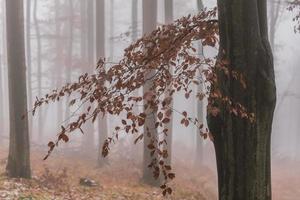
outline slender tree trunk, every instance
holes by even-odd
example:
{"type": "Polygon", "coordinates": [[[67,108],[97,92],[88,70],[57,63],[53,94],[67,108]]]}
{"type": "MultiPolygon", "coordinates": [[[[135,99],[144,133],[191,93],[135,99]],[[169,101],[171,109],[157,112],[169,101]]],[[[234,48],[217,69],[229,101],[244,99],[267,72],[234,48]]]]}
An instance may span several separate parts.
{"type": "MultiPolygon", "coordinates": [[[[4,66],[3,61],[4,57],[3,56],[4,52],[3,54],[4,48],[3,50],[1,46],[0,48],[0,97],[4,97],[5,95],[4,96],[3,84],[4,86],[3,77],[3,70],[4,66]]],[[[4,129],[3,125],[5,124],[4,119],[4,98],[0,98],[0,123],[3,124],[0,128],[0,136],[3,136],[4,130],[4,129]]],[[[0,27],[3,28],[3,22],[4,18],[2,18],[1,21],[0,27]]],[[[1,35],[2,37],[0,39],[0,43],[1,45],[3,41],[4,43],[4,39],[2,35],[1,35]]],[[[2,13],[4,9],[5,8],[1,8],[1,15],[2,13]]],[[[2,143],[1,141],[0,144],[2,143]]]]}
{"type": "MultiPolygon", "coordinates": [[[[31,71],[32,67],[31,56],[31,0],[27,0],[26,7],[26,46],[27,72],[27,81],[28,87],[27,91],[28,95],[28,105],[30,109],[32,106],[33,101],[32,98],[32,81],[31,76],[32,72],[31,71]]],[[[32,116],[29,116],[28,121],[29,119],[29,132],[31,138],[33,123],[32,116]]]]}
{"type": "MultiPolygon", "coordinates": [[[[96,51],[97,59],[104,58],[105,56],[105,1],[103,0],[97,0],[96,3],[96,51]]],[[[107,119],[107,115],[106,115],[101,119],[99,120],[98,131],[99,136],[98,151],[99,151],[98,156],[98,165],[100,166],[104,164],[107,158],[104,158],[101,153],[102,151],[102,147],[104,143],[108,136],[107,119]]]]}
{"type": "MultiPolygon", "coordinates": [[[[153,110],[148,107],[143,112],[147,115],[145,122],[144,129],[144,140],[143,163],[143,181],[148,184],[153,185],[159,185],[159,181],[154,179],[153,172],[148,166],[151,162],[154,157],[158,157],[156,153],[152,158],[151,154],[151,150],[147,147],[150,143],[154,143],[154,147],[158,148],[158,135],[157,131],[155,127],[156,120],[156,116],[153,110]]],[[[143,0],[143,34],[149,33],[156,29],[157,25],[157,0],[143,0]]],[[[143,90],[144,94],[148,92],[152,86],[151,81],[148,81],[144,86],[143,90]]],[[[155,73],[155,71],[151,71],[146,74],[145,79],[152,77],[155,73]]],[[[144,104],[146,103],[144,100],[144,104]]]]}
{"type": "MultiPolygon", "coordinates": [[[[61,87],[62,85],[62,69],[61,67],[63,63],[62,64],[62,59],[63,51],[61,37],[61,25],[60,18],[61,16],[60,11],[61,3],[60,5],[60,0],[55,0],[55,19],[56,23],[55,27],[56,43],[56,59],[55,63],[56,67],[56,78],[57,76],[56,83],[57,87],[61,87]]],[[[63,111],[62,104],[60,101],[57,105],[57,120],[58,124],[61,124],[63,120],[63,116],[62,113],[63,111]]]]}
{"type": "Polygon", "coordinates": [[[81,24],[80,47],[81,59],[84,64],[84,66],[87,62],[87,26],[86,19],[87,21],[86,5],[86,1],[80,1],[80,16],[81,24]]]}
{"type": "MultiPolygon", "coordinates": [[[[167,124],[165,128],[168,130],[165,137],[166,143],[166,148],[168,153],[168,157],[166,159],[166,163],[167,165],[171,165],[172,158],[172,154],[173,128],[173,115],[171,115],[170,118],[170,122],[167,124]]],[[[165,12],[165,23],[168,24],[172,23],[174,19],[173,8],[173,0],[165,0],[165,6],[164,4],[165,12]]],[[[169,107],[173,108],[173,99],[169,107]]],[[[168,88],[168,92],[170,92],[172,88],[168,88]]],[[[170,73],[173,74],[173,72],[172,67],[170,73]]]]}
{"type": "MultiPolygon", "coordinates": [[[[68,28],[67,32],[68,36],[67,53],[67,61],[65,69],[66,80],[68,84],[69,83],[71,82],[72,69],[73,61],[73,43],[74,33],[73,35],[74,29],[73,23],[74,13],[74,9],[73,2],[72,0],[68,0],[68,28]]],[[[69,104],[69,100],[67,100],[66,108],[66,112],[65,114],[66,118],[70,117],[70,111],[69,104]]]]}
{"type": "MultiPolygon", "coordinates": [[[[34,0],[34,12],[33,17],[35,28],[36,37],[37,47],[37,53],[36,57],[37,63],[37,79],[38,97],[41,97],[42,93],[42,44],[40,31],[40,27],[38,18],[37,14],[38,10],[38,1],[36,0],[34,0]]],[[[37,124],[38,128],[37,129],[39,141],[42,141],[43,137],[43,129],[42,131],[43,123],[43,112],[40,110],[38,114],[38,120],[37,124]]]]}
{"type": "Polygon", "coordinates": [[[133,42],[137,40],[138,34],[138,0],[132,0],[132,14],[131,18],[132,22],[132,40],[133,42]]]}
{"type": "MultiPolygon", "coordinates": [[[[3,95],[4,93],[6,97],[8,92],[7,90],[8,86],[7,83],[8,85],[7,64],[7,51],[6,32],[6,12],[5,8],[6,6],[5,1],[2,1],[2,5],[1,3],[2,9],[2,16],[1,14],[2,20],[2,24],[1,29],[2,27],[2,41],[1,45],[2,49],[2,66],[3,66],[2,70],[3,76],[2,74],[3,82],[3,95]]],[[[2,98],[3,104],[4,105],[7,105],[8,103],[8,97],[6,98],[2,98]]],[[[7,129],[8,131],[8,127],[7,123],[4,123],[2,128],[6,131],[7,129]]],[[[3,107],[3,113],[8,112],[7,106],[3,107]]]]}
{"type": "MultiPolygon", "coordinates": [[[[3,55],[1,51],[0,52],[0,96],[2,97],[4,96],[3,89],[3,80],[2,76],[3,77],[2,73],[3,67],[3,63],[2,58],[3,60],[3,55]]],[[[0,123],[3,124],[4,124],[4,117],[3,113],[4,109],[4,98],[0,98],[0,123]]],[[[0,129],[0,136],[2,136],[4,131],[3,126],[1,126],[0,129]]]]}
{"type": "Polygon", "coordinates": [[[31,177],[30,162],[30,154],[28,126],[28,119],[26,116],[22,120],[22,115],[27,113],[26,74],[25,50],[24,33],[24,21],[23,0],[6,0],[7,40],[8,71],[9,91],[9,102],[10,124],[10,136],[8,162],[6,169],[10,177],[16,177],[29,178],[31,177]]]}
{"type": "Polygon", "coordinates": [[[272,53],[268,39],[266,0],[252,0],[242,1],[218,0],[219,23],[220,33],[220,42],[219,59],[225,59],[230,62],[228,66],[229,70],[235,70],[243,74],[247,85],[246,90],[242,87],[240,81],[225,76],[220,69],[218,73],[218,86],[212,88],[212,92],[215,92],[216,88],[220,89],[223,95],[227,96],[234,102],[238,102],[245,106],[249,111],[254,113],[255,117],[253,124],[248,120],[229,113],[227,104],[222,101],[209,97],[209,104],[217,107],[221,110],[217,116],[208,115],[208,122],[210,130],[213,136],[217,162],[219,193],[219,200],[271,200],[270,146],[273,115],[276,99],[276,91],[272,53]]]}
{"type": "MultiPolygon", "coordinates": [[[[88,69],[85,69],[85,72],[92,73],[95,66],[95,45],[94,47],[95,41],[95,32],[94,34],[95,29],[94,25],[95,19],[94,0],[88,0],[86,9],[87,15],[87,22],[86,20],[87,28],[87,61],[88,69]]],[[[94,129],[93,124],[87,124],[85,127],[85,133],[86,133],[83,138],[82,145],[83,152],[90,155],[93,152],[95,152],[94,145],[94,129]]]]}
{"type": "Polygon", "coordinates": [[[110,18],[109,22],[110,26],[110,38],[109,42],[110,40],[109,56],[111,61],[115,60],[114,59],[114,0],[110,0],[110,18]]]}
{"type": "MultiPolygon", "coordinates": [[[[199,166],[203,164],[204,150],[204,142],[202,137],[200,136],[199,131],[197,128],[196,133],[196,149],[195,166],[199,166]]],[[[203,101],[201,101],[197,100],[197,105],[196,103],[197,109],[197,118],[200,122],[204,123],[204,108],[203,101]]],[[[204,8],[202,0],[197,0],[197,4],[198,12],[204,11],[203,10],[204,8]]],[[[199,42],[198,47],[198,51],[199,57],[203,57],[203,46],[201,42],[199,42]]],[[[200,83],[197,88],[197,93],[202,93],[204,92],[203,83],[200,83]]],[[[199,73],[199,77],[202,77],[202,75],[203,74],[199,73]]]]}

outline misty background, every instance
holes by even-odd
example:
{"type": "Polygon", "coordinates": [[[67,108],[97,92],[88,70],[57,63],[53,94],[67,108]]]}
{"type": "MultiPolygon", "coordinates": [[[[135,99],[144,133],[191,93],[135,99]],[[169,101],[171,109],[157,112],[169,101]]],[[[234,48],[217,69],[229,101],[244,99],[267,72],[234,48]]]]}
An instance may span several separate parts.
{"type": "MultiPolygon", "coordinates": [[[[96,51],[95,4],[88,5],[89,0],[31,0],[24,3],[25,23],[25,37],[26,43],[28,108],[32,108],[35,99],[46,94],[55,88],[59,88],[69,82],[76,81],[79,75],[86,72],[92,73],[95,69],[97,61],[96,51]]],[[[293,12],[289,11],[287,3],[283,1],[269,1],[269,29],[274,38],[272,45],[275,65],[277,92],[277,105],[273,124],[272,143],[272,160],[274,169],[283,161],[290,163],[290,173],[293,174],[294,164],[300,162],[300,122],[300,66],[300,34],[294,32],[293,12]],[[276,16],[275,23],[271,22],[272,17],[276,16]],[[273,5],[275,9],[271,9],[273,5]]],[[[142,35],[142,5],[140,0],[105,0],[105,30],[103,30],[105,37],[105,56],[109,62],[115,63],[122,58],[123,50],[142,35]]],[[[201,157],[197,148],[198,133],[197,128],[190,126],[186,128],[180,124],[180,117],[175,114],[173,126],[173,161],[175,169],[182,166],[196,168],[201,165],[215,174],[215,162],[213,146],[209,139],[202,141],[201,157]]],[[[41,159],[48,150],[47,143],[55,138],[60,129],[60,124],[66,124],[73,111],[67,106],[68,102],[64,100],[58,103],[49,105],[40,110],[34,118],[30,117],[29,121],[31,148],[39,150],[41,159]]],[[[8,101],[5,17],[5,0],[0,0],[0,142],[2,147],[7,149],[9,140],[9,121],[8,101]]],[[[85,126],[87,133],[83,135],[79,132],[73,133],[69,143],[60,145],[55,151],[53,156],[75,153],[79,158],[97,159],[98,149],[98,139],[97,124],[85,126]]],[[[112,152],[108,159],[115,156],[117,160],[125,160],[135,163],[138,169],[142,160],[142,144],[132,145],[135,137],[123,135],[112,148],[112,152]]],[[[198,13],[197,0],[174,0],[174,18],[177,19],[185,15],[198,13]]],[[[193,116],[197,116],[196,98],[192,97],[188,100],[177,93],[173,107],[180,111],[186,110],[193,116]]],[[[157,25],[164,25],[164,1],[158,1],[157,10],[157,25]]],[[[108,116],[108,136],[120,120],[115,117],[108,116]]],[[[211,57],[216,55],[218,49],[205,49],[204,54],[211,57]]],[[[210,8],[216,6],[214,1],[203,0],[204,6],[210,8]]],[[[216,184],[216,177],[212,177],[212,182],[216,184]]],[[[204,106],[203,111],[204,117],[206,112],[204,106]]],[[[179,177],[187,174],[178,174],[179,177]]]]}

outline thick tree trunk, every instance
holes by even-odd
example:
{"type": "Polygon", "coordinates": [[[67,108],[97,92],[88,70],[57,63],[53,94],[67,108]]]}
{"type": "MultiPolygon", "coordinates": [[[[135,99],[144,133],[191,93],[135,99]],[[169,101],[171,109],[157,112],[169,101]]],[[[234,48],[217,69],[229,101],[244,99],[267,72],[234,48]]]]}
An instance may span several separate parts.
{"type": "Polygon", "coordinates": [[[27,113],[26,74],[24,31],[24,23],[23,0],[6,0],[7,40],[8,71],[9,83],[9,102],[10,124],[10,134],[9,151],[7,167],[6,167],[9,177],[15,177],[30,178],[31,174],[30,165],[29,136],[28,129],[28,118],[26,117],[22,120],[22,115],[27,113]]]}
{"type": "Polygon", "coordinates": [[[229,63],[229,69],[238,71],[244,75],[246,80],[247,88],[243,90],[240,81],[228,77],[220,72],[218,74],[218,87],[224,95],[230,97],[233,102],[238,102],[245,106],[249,111],[255,113],[255,119],[253,123],[246,119],[230,114],[226,105],[216,99],[210,98],[209,101],[220,109],[220,113],[215,117],[211,115],[208,116],[208,122],[210,130],[213,135],[216,154],[219,186],[219,200],[271,200],[270,153],[271,130],[276,97],[276,92],[272,53],[268,40],[267,20],[266,9],[266,0],[252,0],[242,1],[218,0],[219,21],[220,35],[220,48],[219,59],[226,59],[229,63]]]}
{"type": "MultiPolygon", "coordinates": [[[[153,185],[159,185],[159,181],[155,180],[152,171],[148,166],[151,162],[157,156],[156,152],[153,156],[150,155],[151,151],[148,147],[149,143],[154,143],[155,148],[158,148],[158,135],[157,130],[155,127],[156,120],[156,116],[153,110],[148,107],[144,112],[147,116],[145,121],[144,130],[144,141],[143,164],[143,181],[148,184],[153,185]]],[[[151,32],[156,29],[157,23],[157,0],[143,0],[143,33],[146,34],[151,32]]],[[[143,90],[144,94],[148,92],[152,86],[152,82],[148,81],[144,86],[143,90]]],[[[156,71],[151,71],[146,75],[145,79],[148,79],[154,75],[156,71]]]]}
{"type": "MultiPolygon", "coordinates": [[[[97,0],[96,3],[96,50],[97,60],[105,57],[105,1],[103,0],[97,0]]],[[[99,120],[98,131],[99,136],[98,151],[98,166],[101,166],[106,162],[107,158],[102,157],[102,147],[104,143],[108,136],[108,131],[107,124],[108,120],[107,119],[107,115],[104,116],[104,117],[99,120]]]]}

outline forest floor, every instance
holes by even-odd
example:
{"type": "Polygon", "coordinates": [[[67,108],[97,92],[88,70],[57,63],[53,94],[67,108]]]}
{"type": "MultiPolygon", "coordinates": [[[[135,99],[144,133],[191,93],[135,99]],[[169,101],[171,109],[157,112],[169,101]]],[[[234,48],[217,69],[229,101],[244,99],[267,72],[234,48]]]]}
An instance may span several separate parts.
{"type": "MultiPolygon", "coordinates": [[[[196,170],[191,168],[189,164],[184,164],[185,162],[176,162],[176,167],[175,169],[176,177],[172,184],[173,194],[166,198],[163,197],[160,189],[143,184],[140,179],[141,175],[141,165],[133,160],[123,158],[120,163],[120,158],[114,157],[110,158],[109,164],[101,168],[96,167],[95,160],[75,153],[67,153],[63,150],[52,155],[45,161],[42,160],[46,148],[42,147],[40,148],[33,148],[31,155],[32,167],[32,180],[16,179],[8,179],[4,172],[6,163],[7,150],[0,148],[0,200],[161,200],[165,199],[178,200],[216,200],[216,179],[213,171],[205,167],[199,168],[196,170]],[[98,185],[94,187],[81,186],[79,183],[80,178],[89,178],[96,181],[98,185]]],[[[273,200],[296,200],[300,199],[300,164],[283,159],[272,163],[272,184],[273,200]]]]}
{"type": "Polygon", "coordinates": [[[143,184],[140,180],[141,174],[140,166],[133,162],[123,160],[121,163],[113,159],[105,167],[99,168],[95,167],[95,162],[90,159],[78,159],[78,155],[67,155],[64,153],[51,155],[49,159],[45,161],[41,160],[43,159],[45,147],[43,151],[36,149],[32,150],[31,156],[32,168],[32,180],[16,179],[8,179],[4,172],[6,163],[7,151],[0,148],[0,199],[3,200],[160,200],[164,199],[185,200],[207,200],[216,199],[215,192],[215,183],[211,180],[215,179],[212,171],[207,168],[203,168],[193,173],[184,166],[180,167],[180,170],[176,170],[176,177],[172,184],[173,194],[165,199],[161,193],[161,189],[143,184]],[[96,181],[98,185],[94,187],[81,186],[79,183],[80,178],[89,178],[96,181]]]}

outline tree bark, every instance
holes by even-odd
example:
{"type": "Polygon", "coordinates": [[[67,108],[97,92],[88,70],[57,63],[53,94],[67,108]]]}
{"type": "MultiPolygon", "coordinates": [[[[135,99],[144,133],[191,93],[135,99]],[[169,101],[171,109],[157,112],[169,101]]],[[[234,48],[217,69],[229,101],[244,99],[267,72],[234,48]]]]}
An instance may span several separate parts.
{"type": "MultiPolygon", "coordinates": [[[[223,95],[231,98],[233,102],[238,102],[245,106],[249,112],[254,112],[255,118],[253,124],[248,120],[229,113],[227,105],[216,99],[209,98],[210,103],[220,109],[220,113],[216,116],[208,114],[208,124],[213,137],[216,155],[218,175],[219,200],[271,200],[270,153],[270,148],[271,132],[273,116],[276,100],[276,91],[272,53],[268,39],[266,0],[252,0],[242,1],[218,0],[218,8],[220,35],[220,42],[219,59],[226,59],[229,63],[229,70],[234,70],[243,74],[246,80],[247,88],[243,90],[240,81],[227,77],[220,70],[218,73],[218,83],[217,88],[220,89],[223,95]]],[[[212,91],[216,90],[213,86],[212,91]]]]}
{"type": "Polygon", "coordinates": [[[26,116],[22,120],[22,115],[27,113],[26,74],[25,50],[24,35],[24,21],[23,0],[6,0],[7,40],[8,71],[9,83],[9,102],[10,124],[10,136],[8,162],[6,169],[9,176],[14,177],[31,178],[30,162],[30,158],[28,124],[28,119],[26,116]]]}

